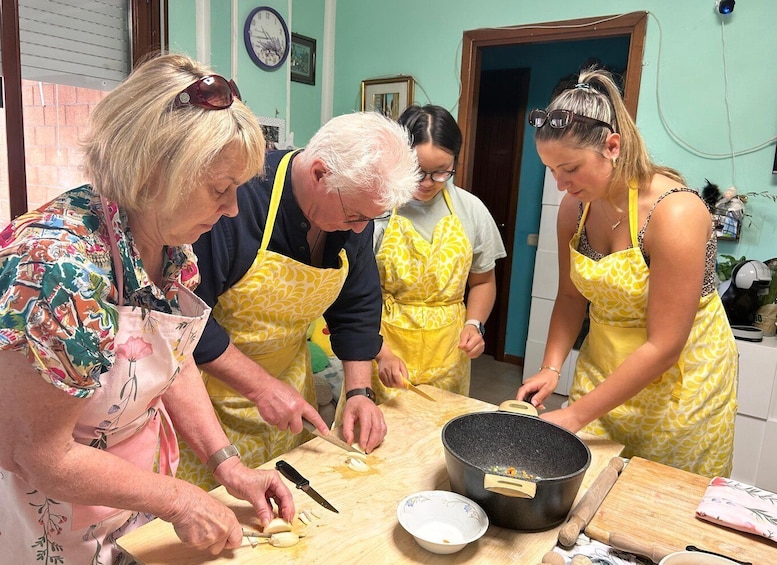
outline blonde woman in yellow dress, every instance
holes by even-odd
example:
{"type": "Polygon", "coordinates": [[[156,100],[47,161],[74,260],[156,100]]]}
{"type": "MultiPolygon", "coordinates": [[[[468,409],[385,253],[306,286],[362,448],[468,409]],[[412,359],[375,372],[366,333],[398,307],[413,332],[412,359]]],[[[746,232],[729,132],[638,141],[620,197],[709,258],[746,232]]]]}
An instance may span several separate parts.
{"type": "Polygon", "coordinates": [[[374,241],[383,297],[381,332],[384,339],[373,381],[379,403],[397,395],[407,380],[414,384],[427,384],[464,395],[469,394],[471,360],[484,352],[484,325],[492,310],[496,298],[495,262],[506,255],[497,226],[486,206],[473,194],[452,184],[462,139],[461,132],[452,115],[439,105],[409,106],[398,120],[410,133],[421,171],[420,181],[411,201],[400,207],[388,218],[376,221],[374,241]],[[466,303],[463,297],[469,288],[466,303]]]}
{"type": "Polygon", "coordinates": [[[542,418],[576,432],[581,429],[625,444],[624,457],[638,456],[707,476],[729,476],[732,463],[738,365],[736,345],[715,286],[716,241],[710,214],[698,193],[685,187],[685,182],[676,170],[654,164],[610,74],[591,68],[581,73],[577,85],[559,94],[545,110],[534,110],[529,115],[539,156],[553,174],[559,190],[566,191],[558,213],[559,287],[551,319],[542,366],[519,387],[517,400],[533,394],[532,403],[540,407],[557,386],[559,371],[577,337],[590,301],[590,331],[581,348],[567,407],[542,414],[542,418]]]}

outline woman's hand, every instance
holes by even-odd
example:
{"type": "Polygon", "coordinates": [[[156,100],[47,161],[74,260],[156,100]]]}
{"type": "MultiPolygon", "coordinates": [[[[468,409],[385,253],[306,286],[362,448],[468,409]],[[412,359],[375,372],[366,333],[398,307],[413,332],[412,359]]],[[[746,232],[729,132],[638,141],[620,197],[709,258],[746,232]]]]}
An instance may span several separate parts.
{"type": "Polygon", "coordinates": [[[405,364],[403,360],[397,356],[384,344],[379,354],[376,358],[378,365],[378,374],[381,381],[387,388],[405,388],[405,381],[408,377],[408,372],[405,364]]]}
{"type": "Polygon", "coordinates": [[[275,516],[270,500],[274,500],[278,509],[280,517],[289,522],[293,520],[295,513],[293,496],[277,471],[271,470],[252,469],[246,466],[237,458],[229,458],[219,465],[214,472],[214,476],[226,489],[228,493],[236,498],[250,502],[254,508],[263,529],[275,516]]]}
{"type": "Polygon", "coordinates": [[[473,359],[478,357],[484,352],[485,346],[485,341],[478,328],[470,324],[465,324],[462,329],[458,346],[459,349],[465,352],[469,359],[473,359]]]}
{"type": "Polygon", "coordinates": [[[160,518],[170,522],[173,526],[177,535],[187,546],[216,555],[226,548],[235,548],[240,546],[242,542],[242,535],[241,526],[233,511],[198,487],[180,480],[176,480],[177,488],[170,492],[171,502],[174,506],[174,513],[170,515],[160,515],[160,518]]]}
{"type": "Polygon", "coordinates": [[[529,402],[537,408],[542,410],[546,407],[541,403],[554,392],[558,384],[560,375],[554,371],[546,368],[528,378],[518,390],[515,398],[519,401],[524,401],[529,402]]]}

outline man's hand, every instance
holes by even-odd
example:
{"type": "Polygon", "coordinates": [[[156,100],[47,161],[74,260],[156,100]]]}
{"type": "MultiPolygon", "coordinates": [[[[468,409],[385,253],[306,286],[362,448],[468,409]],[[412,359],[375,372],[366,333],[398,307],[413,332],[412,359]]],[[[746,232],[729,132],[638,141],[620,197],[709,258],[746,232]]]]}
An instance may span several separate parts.
{"type": "Polygon", "coordinates": [[[311,422],[322,434],[326,435],[330,431],[316,408],[309,404],[295,388],[271,376],[262,378],[247,397],[254,403],[265,421],[281,430],[288,430],[296,434],[302,432],[302,417],[311,422]]]}
{"type": "Polygon", "coordinates": [[[346,401],[343,418],[342,429],[344,439],[349,444],[354,442],[355,436],[354,430],[357,423],[359,427],[359,433],[358,442],[365,452],[369,453],[382,443],[387,431],[385,420],[382,412],[374,402],[365,396],[354,396],[346,401]]]}

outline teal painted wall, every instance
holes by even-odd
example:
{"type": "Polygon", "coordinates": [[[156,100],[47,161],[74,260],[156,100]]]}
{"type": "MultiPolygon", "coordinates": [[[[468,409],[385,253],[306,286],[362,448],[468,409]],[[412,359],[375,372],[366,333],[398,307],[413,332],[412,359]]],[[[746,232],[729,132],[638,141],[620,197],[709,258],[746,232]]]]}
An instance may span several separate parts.
{"type": "MultiPolygon", "coordinates": [[[[693,187],[700,188],[706,177],[724,188],[735,183],[741,193],[767,191],[777,194],[777,178],[771,174],[777,121],[777,57],[777,35],[772,32],[777,16],[777,1],[753,0],[738,3],[734,13],[724,20],[714,12],[714,0],[687,2],[657,0],[647,3],[635,0],[603,0],[593,3],[572,3],[560,0],[532,3],[507,0],[482,0],[476,4],[465,0],[394,0],[389,4],[375,0],[339,0],[337,8],[334,114],[356,110],[361,79],[410,73],[417,79],[416,102],[439,104],[458,114],[462,32],[483,27],[499,27],[650,10],[648,25],[637,121],[655,160],[679,168],[693,187]],[[751,151],[736,157],[732,168],[723,65],[724,52],[727,62],[728,96],[734,149],[751,151]]],[[[719,252],[764,260],[777,255],[774,242],[777,223],[777,204],[766,198],[751,198],[747,208],[751,217],[740,242],[720,242],[719,252]]],[[[512,324],[523,317],[518,308],[530,293],[530,275],[513,272],[506,353],[520,356],[525,346],[524,334],[512,324]]]]}
{"type": "MultiPolygon", "coordinates": [[[[692,187],[701,188],[706,177],[724,188],[735,183],[741,193],[766,191],[777,195],[777,175],[771,174],[777,128],[777,57],[777,36],[772,29],[777,18],[777,3],[772,0],[739,1],[733,14],[724,19],[714,12],[714,0],[676,1],[601,0],[587,3],[556,0],[534,3],[507,0],[391,0],[337,0],[336,8],[333,115],[358,110],[361,80],[409,73],[417,80],[415,101],[442,105],[456,115],[458,111],[462,32],[483,27],[501,27],[650,10],[646,41],[637,121],[655,160],[680,169],[692,187]],[[732,124],[730,136],[737,155],[732,164],[727,114],[732,124]]],[[[239,0],[240,29],[237,80],[252,109],[260,115],[283,117],[288,103],[296,145],[303,145],[320,124],[320,56],[315,87],[286,82],[284,69],[269,74],[253,66],[242,45],[242,22],[256,1],[239,0]]],[[[719,242],[719,253],[764,260],[776,256],[775,233],[777,226],[777,203],[761,196],[748,201],[748,217],[740,242],[719,242]]],[[[212,61],[221,73],[230,74],[230,28],[220,20],[230,12],[227,0],[211,0],[212,14],[212,61]]],[[[170,0],[170,43],[194,54],[194,0],[170,0]]],[[[323,0],[292,0],[293,30],[316,38],[321,53],[323,0]]],[[[525,345],[511,325],[506,351],[517,356],[525,345]]],[[[526,273],[514,277],[510,297],[527,296],[526,273]]],[[[288,17],[288,2],[263,1],[288,17]]],[[[519,318],[512,301],[509,316],[519,318]]]]}
{"type": "MultiPolygon", "coordinates": [[[[237,34],[232,33],[232,3],[228,0],[210,0],[210,64],[218,74],[235,78],[245,102],[257,116],[286,119],[286,132],[294,132],[295,145],[304,145],[321,124],[321,60],[317,61],[317,84],[312,86],[288,81],[288,63],[273,72],[264,71],[254,64],[246,52],[243,37],[243,24],[253,8],[261,5],[273,7],[285,18],[290,30],[317,39],[319,51],[323,34],[324,12],[324,0],[295,0],[293,12],[289,14],[289,3],[270,0],[238,0],[237,5],[237,34]],[[236,73],[232,69],[232,42],[237,43],[236,73]]],[[[171,52],[181,52],[196,57],[197,52],[196,33],[196,0],[169,0],[169,43],[171,52]]]]}
{"type": "Polygon", "coordinates": [[[317,57],[316,62],[315,85],[308,85],[303,83],[291,82],[290,100],[290,127],[294,134],[294,142],[296,146],[304,146],[321,125],[321,95],[322,73],[323,33],[324,16],[324,0],[296,0],[293,4],[293,31],[316,40],[317,57]]]}

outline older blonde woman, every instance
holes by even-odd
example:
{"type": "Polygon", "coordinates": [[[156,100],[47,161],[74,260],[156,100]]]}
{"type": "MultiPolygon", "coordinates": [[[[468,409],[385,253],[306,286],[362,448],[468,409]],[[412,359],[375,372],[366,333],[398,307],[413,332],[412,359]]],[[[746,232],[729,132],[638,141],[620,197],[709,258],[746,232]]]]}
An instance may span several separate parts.
{"type": "Polygon", "coordinates": [[[191,355],[210,311],[191,291],[199,278],[191,244],[223,216],[237,214],[236,187],[263,169],[264,141],[258,121],[240,101],[236,85],[186,57],[169,55],[149,60],[97,105],[91,117],[91,132],[85,143],[85,170],[92,183],[69,191],[47,204],[14,220],[0,235],[0,427],[5,431],[0,439],[0,550],[7,563],[117,563],[123,560],[115,539],[157,516],[172,523],[182,541],[215,554],[242,542],[241,528],[233,512],[195,486],[174,478],[178,459],[176,432],[185,438],[229,492],[252,503],[262,523],[272,519],[271,497],[288,520],[295,512],[291,495],[276,473],[251,470],[234,458],[226,458],[230,445],[217,420],[191,355]]]}

